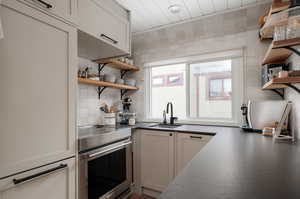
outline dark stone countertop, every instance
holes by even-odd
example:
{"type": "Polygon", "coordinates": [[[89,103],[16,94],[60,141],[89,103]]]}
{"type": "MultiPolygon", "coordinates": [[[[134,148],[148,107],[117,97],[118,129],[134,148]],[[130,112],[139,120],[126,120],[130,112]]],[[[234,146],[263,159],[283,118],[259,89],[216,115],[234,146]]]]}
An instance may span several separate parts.
{"type": "Polygon", "coordinates": [[[118,126],[117,129],[122,128],[158,130],[164,131],[185,132],[216,135],[211,140],[194,158],[181,172],[159,197],[159,199],[300,199],[300,148],[298,144],[280,143],[276,143],[269,137],[265,137],[260,134],[254,133],[245,133],[238,128],[190,125],[184,125],[175,129],[171,129],[152,127],[154,123],[138,123],[134,126],[118,126]]]}
{"type": "MultiPolygon", "coordinates": [[[[300,199],[300,148],[298,144],[280,143],[274,143],[271,137],[265,137],[260,134],[252,133],[246,133],[237,128],[189,125],[185,125],[170,131],[198,133],[206,132],[217,133],[214,137],[194,158],[181,172],[160,196],[159,199],[300,199]]],[[[155,129],[147,127],[136,127],[144,129],[155,129]]]]}

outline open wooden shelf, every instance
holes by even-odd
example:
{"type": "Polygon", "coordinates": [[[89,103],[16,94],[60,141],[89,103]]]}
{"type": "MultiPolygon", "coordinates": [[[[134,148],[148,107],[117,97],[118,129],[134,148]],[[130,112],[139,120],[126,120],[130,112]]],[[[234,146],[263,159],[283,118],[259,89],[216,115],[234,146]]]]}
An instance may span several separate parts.
{"type": "Polygon", "coordinates": [[[278,13],[279,12],[289,9],[290,5],[290,2],[282,2],[280,3],[276,3],[271,6],[268,16],[266,16],[267,18],[266,22],[260,30],[261,39],[269,39],[273,38],[273,35],[275,26],[286,25],[288,24],[288,16],[284,17],[283,19],[277,20],[276,16],[278,13]],[[274,19],[275,17],[275,21],[274,23],[274,19]]]}
{"type": "Polygon", "coordinates": [[[263,60],[263,61],[262,65],[276,63],[285,61],[285,60],[293,53],[289,50],[282,47],[289,47],[293,46],[298,45],[300,44],[300,38],[294,38],[292,39],[285,40],[279,41],[273,41],[268,50],[263,60]]]}
{"type": "Polygon", "coordinates": [[[84,78],[78,78],[78,82],[83,84],[87,84],[92,85],[103,87],[108,87],[117,89],[126,90],[138,90],[138,88],[133,86],[124,85],[108,82],[100,81],[96,80],[92,80],[84,78]]]}
{"type": "Polygon", "coordinates": [[[262,89],[264,90],[277,89],[283,88],[287,88],[287,86],[283,84],[285,83],[288,84],[293,84],[300,83],[300,77],[288,77],[284,78],[275,78],[270,81],[264,85],[262,89]]]}
{"type": "Polygon", "coordinates": [[[125,63],[122,62],[111,58],[107,59],[103,59],[95,60],[93,61],[99,64],[106,64],[110,67],[123,70],[129,70],[138,71],[140,70],[139,67],[135,66],[125,63]]]}

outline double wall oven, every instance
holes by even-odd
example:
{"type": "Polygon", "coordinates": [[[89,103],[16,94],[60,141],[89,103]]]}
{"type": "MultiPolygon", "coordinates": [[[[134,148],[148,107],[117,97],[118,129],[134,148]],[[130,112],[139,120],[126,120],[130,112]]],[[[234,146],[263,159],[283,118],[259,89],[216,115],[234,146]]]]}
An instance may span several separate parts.
{"type": "Polygon", "coordinates": [[[132,152],[131,129],[116,129],[93,126],[91,127],[87,127],[79,128],[79,147],[80,151],[79,158],[79,199],[110,199],[121,198],[124,196],[129,194],[131,190],[132,178],[132,152]]]}

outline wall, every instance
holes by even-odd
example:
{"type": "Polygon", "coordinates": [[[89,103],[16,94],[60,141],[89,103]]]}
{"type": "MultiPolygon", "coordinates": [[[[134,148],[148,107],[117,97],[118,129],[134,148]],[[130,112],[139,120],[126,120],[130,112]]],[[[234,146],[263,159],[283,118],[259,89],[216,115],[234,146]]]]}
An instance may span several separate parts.
{"type": "MultiPolygon", "coordinates": [[[[250,99],[260,100],[271,99],[280,99],[277,95],[270,91],[262,91],[260,77],[261,63],[270,42],[263,43],[258,39],[258,19],[270,5],[266,4],[260,5],[246,8],[228,13],[213,16],[199,20],[173,26],[157,30],[136,35],[133,38],[133,48],[135,64],[142,66],[146,63],[193,55],[210,53],[232,49],[237,49],[244,48],[245,86],[245,97],[246,101],[250,99]]],[[[145,90],[143,89],[144,81],[144,71],[142,70],[134,76],[139,80],[138,83],[141,88],[134,96],[135,108],[138,112],[138,119],[143,119],[145,115],[144,111],[144,96],[145,90]]]]}
{"type": "MultiPolygon", "coordinates": [[[[78,125],[86,125],[103,124],[103,112],[99,110],[99,106],[104,102],[110,106],[120,101],[120,91],[116,89],[112,89],[108,88],[102,93],[100,101],[98,98],[98,95],[95,86],[80,84],[78,84],[78,106],[77,104],[78,110],[77,117],[78,125]]],[[[84,68],[88,66],[97,74],[98,69],[98,65],[88,60],[79,57],[79,68],[84,68]]],[[[118,70],[107,67],[106,66],[103,70],[102,74],[110,73],[108,74],[115,74],[118,78],[120,75],[120,71],[118,70]]]]}
{"type": "MultiPolygon", "coordinates": [[[[290,120],[291,122],[291,128],[297,137],[299,138],[300,128],[300,95],[295,91],[289,88],[285,89],[285,96],[286,100],[289,100],[293,102],[293,107],[290,120]]],[[[291,69],[294,70],[300,70],[300,57],[296,55],[292,55],[289,60],[289,61],[291,64],[291,69]]],[[[300,85],[298,84],[294,85],[300,89],[300,85]]],[[[297,49],[300,50],[300,48],[297,49]]]]}

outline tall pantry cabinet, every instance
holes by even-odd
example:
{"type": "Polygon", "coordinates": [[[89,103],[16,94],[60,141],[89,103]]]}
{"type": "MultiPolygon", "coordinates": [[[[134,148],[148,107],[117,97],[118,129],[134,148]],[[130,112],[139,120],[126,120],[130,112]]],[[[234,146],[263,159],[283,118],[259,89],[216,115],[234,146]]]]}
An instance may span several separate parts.
{"type": "Polygon", "coordinates": [[[74,16],[68,9],[73,8],[75,0],[50,1],[52,9],[39,1],[21,0],[1,0],[0,15],[4,34],[4,38],[0,39],[0,91],[1,95],[0,112],[0,199],[31,198],[46,198],[75,199],[75,175],[76,121],[75,114],[77,58],[77,32],[76,28],[68,24],[74,16]],[[62,21],[65,16],[68,23],[62,21]],[[73,6],[67,8],[68,3],[73,6]]]}

